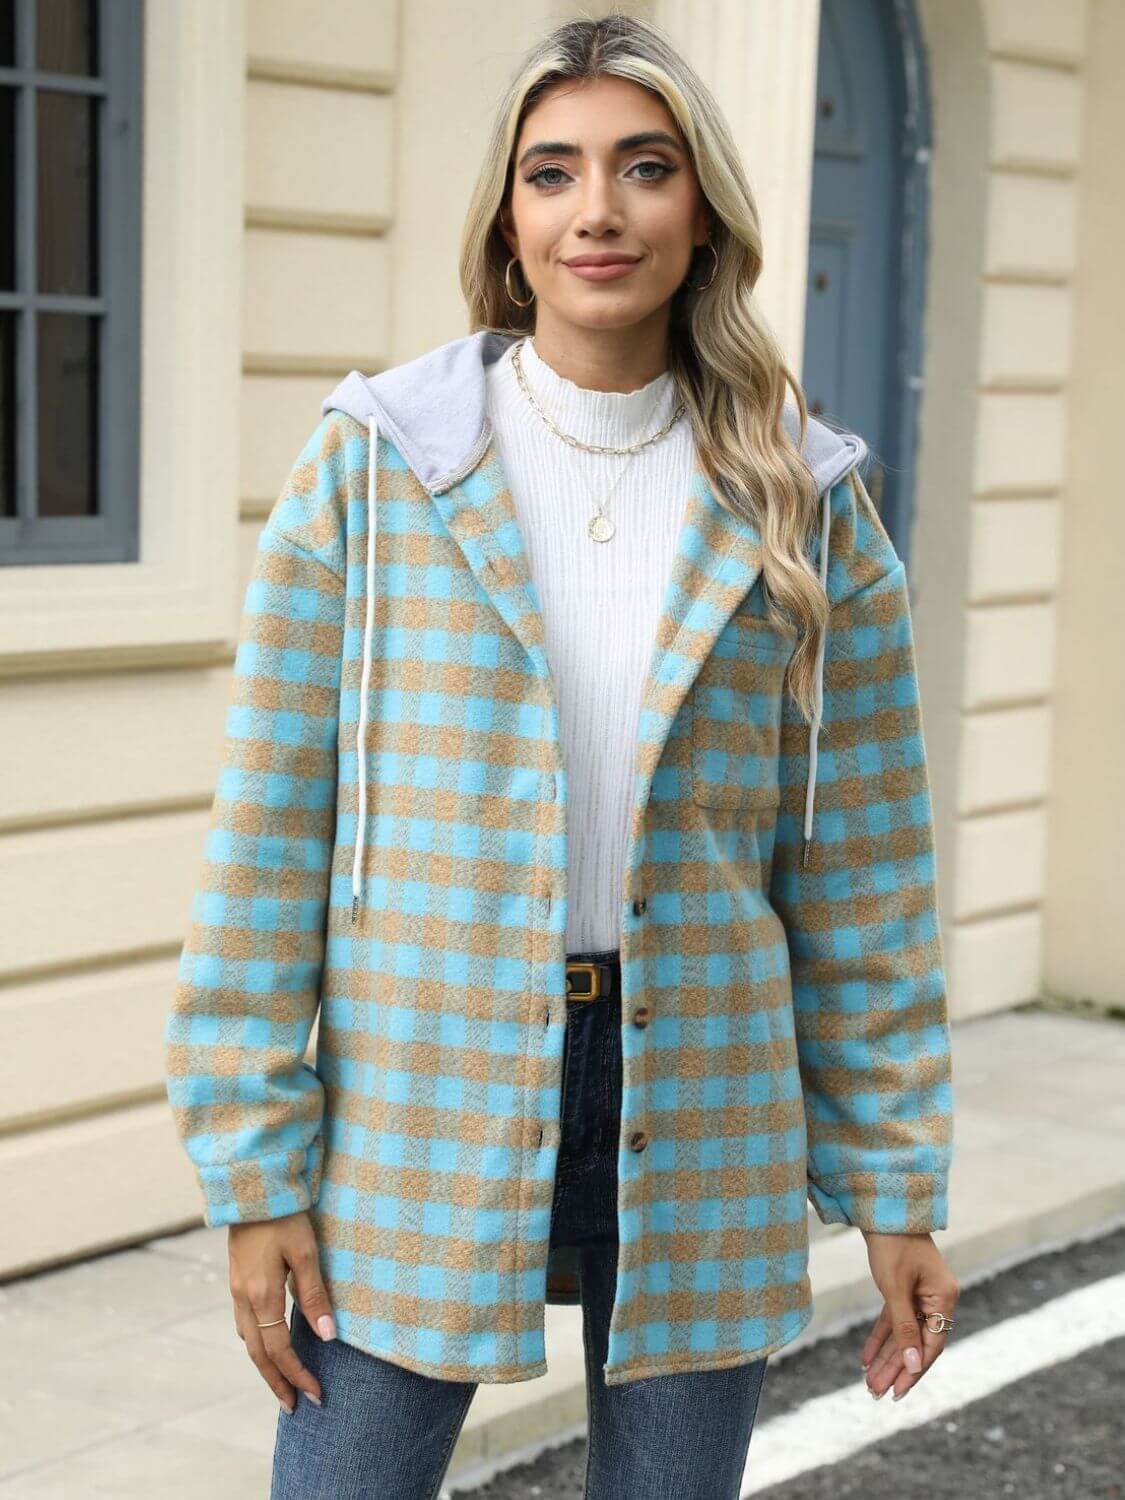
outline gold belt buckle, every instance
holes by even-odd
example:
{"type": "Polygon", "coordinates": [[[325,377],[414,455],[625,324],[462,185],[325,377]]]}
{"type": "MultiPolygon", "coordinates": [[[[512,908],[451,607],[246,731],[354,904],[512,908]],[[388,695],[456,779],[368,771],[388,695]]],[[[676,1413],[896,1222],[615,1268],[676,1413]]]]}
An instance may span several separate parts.
{"type": "Polygon", "coordinates": [[[580,1000],[594,1000],[601,997],[600,982],[601,977],[600,965],[589,961],[576,961],[566,963],[566,994],[580,1000]],[[586,971],[590,976],[591,988],[589,992],[581,992],[576,994],[572,992],[571,975],[572,971],[586,971]]]}

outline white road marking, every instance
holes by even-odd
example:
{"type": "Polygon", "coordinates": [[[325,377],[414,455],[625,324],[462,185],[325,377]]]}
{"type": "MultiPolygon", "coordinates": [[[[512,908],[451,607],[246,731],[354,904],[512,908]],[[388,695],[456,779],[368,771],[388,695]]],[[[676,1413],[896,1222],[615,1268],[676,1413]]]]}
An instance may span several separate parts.
{"type": "Polygon", "coordinates": [[[987,1396],[1001,1387],[1125,1334],[1125,1274],[1119,1274],[1070,1292],[958,1342],[950,1332],[947,1348],[904,1398],[894,1403],[891,1390],[877,1402],[867,1393],[863,1371],[858,1365],[855,1383],[809,1402],[763,1424],[752,1432],[740,1500],[817,1467],[842,1462],[856,1452],[899,1431],[919,1426],[987,1396]]]}

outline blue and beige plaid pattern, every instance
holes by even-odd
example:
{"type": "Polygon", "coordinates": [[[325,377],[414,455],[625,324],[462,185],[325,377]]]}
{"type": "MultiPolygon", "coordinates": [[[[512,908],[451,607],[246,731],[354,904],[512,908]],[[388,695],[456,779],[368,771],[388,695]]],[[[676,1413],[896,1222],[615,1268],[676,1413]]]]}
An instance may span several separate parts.
{"type": "MultiPolygon", "coordinates": [[[[565,1020],[566,775],[537,599],[498,456],[491,443],[461,481],[431,495],[384,434],[377,446],[376,590],[365,760],[368,805],[360,903],[353,924],[351,876],[358,804],[356,739],[366,603],[368,429],[352,415],[327,411],[299,457],[262,533],[246,598],[221,773],[166,1035],[168,1095],[213,1226],[310,1210],[341,1339],[402,1365],[444,1379],[505,1383],[545,1374],[544,1324],[565,1020]],[[303,1056],[319,1014],[315,1069],[303,1056]]],[[[634,812],[620,902],[623,1036],[618,1279],[605,1374],[608,1383],[747,1362],[792,1340],[812,1317],[806,1201],[821,1217],[893,1232],[944,1228],[951,1139],[950,1055],[935,892],[933,834],[904,571],[855,472],[831,486],[828,646],[813,844],[800,863],[808,728],[781,692],[794,641],[765,620],[757,532],[723,508],[697,470],[652,657],[637,739],[634,812]]]]}

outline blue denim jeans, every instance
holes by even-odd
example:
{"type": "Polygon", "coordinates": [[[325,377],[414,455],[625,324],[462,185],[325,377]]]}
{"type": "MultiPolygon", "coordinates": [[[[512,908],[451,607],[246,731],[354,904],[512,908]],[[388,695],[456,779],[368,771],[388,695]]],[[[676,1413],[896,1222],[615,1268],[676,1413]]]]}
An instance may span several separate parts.
{"type": "MultiPolygon", "coordinates": [[[[616,1162],[621,1090],[621,1024],[620,973],[615,952],[572,955],[614,963],[614,994],[599,1000],[568,999],[563,1076],[562,1133],[551,1225],[551,1243],[575,1246],[582,1303],[588,1422],[585,1500],[737,1500],[768,1357],[721,1370],[660,1375],[607,1388],[602,1377],[617,1272],[616,1162]]],[[[442,1380],[414,1372],[338,1340],[322,1342],[293,1303],[290,1338],[299,1357],[321,1382],[324,1404],[320,1409],[299,1395],[293,1414],[279,1410],[270,1500],[367,1500],[436,1500],[477,1384],[442,1380]]]]}

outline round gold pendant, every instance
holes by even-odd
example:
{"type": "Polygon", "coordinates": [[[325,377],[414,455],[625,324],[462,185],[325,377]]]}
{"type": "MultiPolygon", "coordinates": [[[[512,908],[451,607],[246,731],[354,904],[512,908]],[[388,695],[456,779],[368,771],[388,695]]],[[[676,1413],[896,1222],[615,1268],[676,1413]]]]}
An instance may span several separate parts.
{"type": "Polygon", "coordinates": [[[612,522],[604,515],[597,515],[590,520],[588,530],[592,539],[599,542],[605,542],[612,538],[615,532],[615,528],[612,522]]]}

